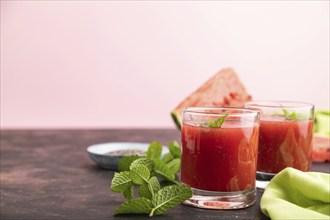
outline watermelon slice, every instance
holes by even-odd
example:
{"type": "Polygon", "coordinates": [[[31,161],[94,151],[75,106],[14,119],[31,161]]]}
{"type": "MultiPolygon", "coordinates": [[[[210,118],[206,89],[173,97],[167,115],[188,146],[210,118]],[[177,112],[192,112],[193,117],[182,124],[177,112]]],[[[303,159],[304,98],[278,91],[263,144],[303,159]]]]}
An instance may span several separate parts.
{"type": "Polygon", "coordinates": [[[330,162],[330,138],[328,137],[316,135],[314,135],[313,142],[313,146],[312,161],[315,162],[330,162]]]}
{"type": "Polygon", "coordinates": [[[178,105],[171,113],[171,115],[178,129],[181,129],[182,120],[181,115],[181,111],[186,107],[202,106],[205,107],[243,107],[245,102],[251,101],[251,95],[249,95],[234,70],[230,68],[226,68],[218,72],[178,105]]]}
{"type": "Polygon", "coordinates": [[[315,111],[315,124],[314,129],[313,148],[313,152],[312,157],[314,162],[330,162],[330,111],[327,109],[320,110],[320,109],[315,111]]]}

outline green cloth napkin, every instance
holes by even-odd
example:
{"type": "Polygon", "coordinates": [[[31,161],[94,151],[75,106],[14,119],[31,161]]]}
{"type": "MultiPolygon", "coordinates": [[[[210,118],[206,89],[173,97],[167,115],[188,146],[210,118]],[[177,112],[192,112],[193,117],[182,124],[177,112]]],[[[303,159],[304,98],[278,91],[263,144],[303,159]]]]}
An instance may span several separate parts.
{"type": "Polygon", "coordinates": [[[273,220],[278,219],[330,219],[330,174],[315,172],[304,172],[291,168],[286,168],[276,175],[268,184],[261,199],[260,205],[262,212],[273,220]]]}
{"type": "Polygon", "coordinates": [[[325,110],[326,109],[322,110],[316,110],[315,113],[315,119],[314,132],[319,135],[324,136],[330,137],[330,110],[325,110]]]}

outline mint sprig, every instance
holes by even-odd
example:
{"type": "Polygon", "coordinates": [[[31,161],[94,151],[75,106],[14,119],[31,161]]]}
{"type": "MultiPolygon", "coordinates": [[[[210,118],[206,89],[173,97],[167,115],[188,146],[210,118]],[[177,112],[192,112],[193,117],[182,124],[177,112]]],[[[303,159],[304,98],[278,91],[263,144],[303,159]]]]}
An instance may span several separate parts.
{"type": "Polygon", "coordinates": [[[297,118],[297,114],[295,112],[291,112],[291,113],[285,109],[282,109],[284,115],[287,120],[296,120],[297,118]]]}
{"type": "Polygon", "coordinates": [[[124,197],[128,200],[120,205],[115,211],[115,215],[130,213],[144,213],[150,216],[161,214],[190,198],[193,195],[191,189],[187,186],[176,181],[176,174],[179,170],[181,162],[181,149],[179,144],[175,141],[168,144],[169,152],[161,159],[162,145],[158,142],[153,142],[150,144],[145,156],[128,156],[120,159],[118,169],[123,172],[117,173],[116,171],[111,183],[111,191],[122,193],[124,197]],[[162,188],[158,179],[160,177],[170,182],[171,184],[162,188]],[[138,188],[138,198],[134,198],[134,186],[138,188]]]}
{"type": "Polygon", "coordinates": [[[294,112],[289,112],[288,110],[284,109],[282,109],[282,111],[286,120],[292,120],[290,121],[299,120],[304,120],[308,119],[308,116],[306,115],[294,112]]]}
{"type": "Polygon", "coordinates": [[[222,125],[226,118],[227,118],[228,114],[227,112],[226,114],[220,117],[215,120],[210,119],[207,123],[203,123],[199,125],[202,126],[212,128],[221,128],[222,125]]]}

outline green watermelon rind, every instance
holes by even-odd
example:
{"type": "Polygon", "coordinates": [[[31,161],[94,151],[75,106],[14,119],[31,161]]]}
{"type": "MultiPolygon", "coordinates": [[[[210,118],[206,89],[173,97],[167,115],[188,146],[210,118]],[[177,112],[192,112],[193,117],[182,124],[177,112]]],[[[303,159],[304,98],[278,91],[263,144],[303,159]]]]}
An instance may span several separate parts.
{"type": "Polygon", "coordinates": [[[175,110],[171,112],[171,116],[176,126],[180,131],[181,129],[182,123],[181,112],[177,110],[175,110]]]}

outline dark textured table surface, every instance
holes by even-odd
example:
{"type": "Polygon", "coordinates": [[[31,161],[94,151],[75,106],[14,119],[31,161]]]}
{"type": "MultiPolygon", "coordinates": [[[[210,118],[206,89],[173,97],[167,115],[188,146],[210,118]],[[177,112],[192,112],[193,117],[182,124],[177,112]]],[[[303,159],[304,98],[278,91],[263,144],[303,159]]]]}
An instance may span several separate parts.
{"type": "MultiPolygon", "coordinates": [[[[121,219],[151,219],[141,215],[113,217],[114,209],[123,202],[124,198],[119,194],[110,192],[109,188],[114,172],[98,168],[89,158],[86,151],[87,146],[95,143],[124,141],[145,142],[160,141],[163,145],[173,140],[180,141],[180,133],[176,130],[152,129],[141,129],[129,130],[114,129],[110,130],[1,130],[0,191],[1,195],[0,218],[5,219],[121,219]]],[[[269,219],[261,213],[259,205],[262,191],[258,191],[258,202],[253,206],[245,209],[230,211],[222,211],[206,210],[180,205],[163,215],[155,217],[158,219],[265,219],[269,219]]],[[[329,172],[330,168],[329,163],[313,164],[313,170],[329,172]]]]}

